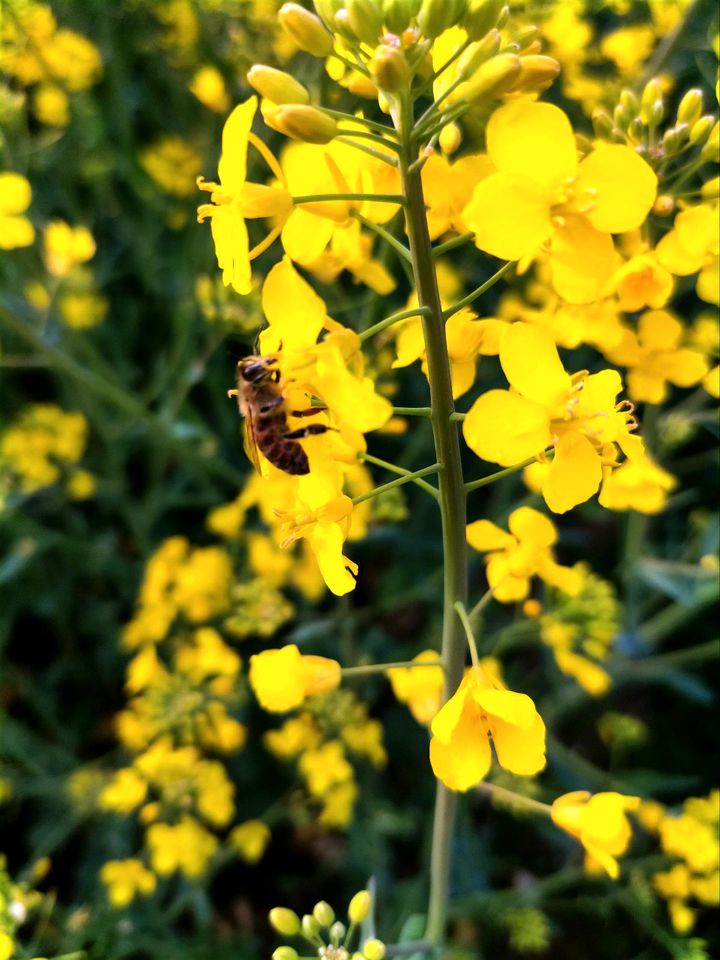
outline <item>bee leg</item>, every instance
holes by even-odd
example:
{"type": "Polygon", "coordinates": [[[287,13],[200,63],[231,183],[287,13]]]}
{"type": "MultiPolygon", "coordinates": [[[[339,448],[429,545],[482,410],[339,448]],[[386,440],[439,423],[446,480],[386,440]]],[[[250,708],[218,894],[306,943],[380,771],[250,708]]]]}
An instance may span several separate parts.
{"type": "Polygon", "coordinates": [[[283,435],[283,439],[295,440],[304,438],[309,436],[320,435],[333,429],[323,424],[312,424],[295,430],[294,430],[283,435]]]}
{"type": "Polygon", "coordinates": [[[295,410],[289,411],[289,415],[295,417],[300,418],[312,416],[316,415],[327,410],[327,407],[323,406],[319,406],[317,407],[313,407],[303,410],[295,410]]]}

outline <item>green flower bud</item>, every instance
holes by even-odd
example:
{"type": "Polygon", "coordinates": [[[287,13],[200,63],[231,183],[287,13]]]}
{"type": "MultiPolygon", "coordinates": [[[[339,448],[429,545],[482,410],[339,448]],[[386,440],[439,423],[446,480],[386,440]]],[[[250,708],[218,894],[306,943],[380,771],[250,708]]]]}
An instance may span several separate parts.
{"type": "Polygon", "coordinates": [[[302,916],[301,927],[303,936],[310,941],[313,942],[318,938],[320,932],[321,926],[320,924],[314,916],[306,914],[302,916]]]}
{"type": "Polygon", "coordinates": [[[647,112],[647,121],[650,126],[655,128],[659,126],[663,119],[665,110],[664,109],[664,104],[662,99],[658,99],[652,104],[647,112]]]}
{"type": "Polygon", "coordinates": [[[629,124],[627,133],[629,141],[635,146],[639,145],[645,142],[645,128],[639,117],[635,117],[629,124]]]}
{"type": "Polygon", "coordinates": [[[701,192],[703,200],[709,201],[718,199],[720,196],[720,177],[715,177],[702,185],[701,192]]]}
{"type": "Polygon", "coordinates": [[[257,64],[252,66],[247,74],[247,80],[251,87],[264,97],[276,104],[308,104],[310,98],[307,90],[293,77],[287,73],[269,66],[257,64]]]}
{"type": "Polygon", "coordinates": [[[483,62],[498,53],[501,43],[501,36],[498,30],[492,29],[485,35],[481,41],[471,44],[457,60],[457,76],[466,79],[470,78],[483,62]]]}
{"type": "Polygon", "coordinates": [[[358,924],[363,922],[369,914],[372,905],[370,893],[366,890],[362,890],[353,896],[348,907],[348,917],[351,923],[358,924]]]}
{"type": "Polygon", "coordinates": [[[517,34],[513,37],[513,41],[517,46],[517,50],[525,50],[535,41],[538,35],[538,26],[530,25],[518,31],[517,34]]]}
{"type": "Polygon", "coordinates": [[[471,40],[479,40],[492,28],[496,27],[498,18],[503,7],[503,0],[469,0],[462,24],[471,40]]]}
{"type": "Polygon", "coordinates": [[[347,930],[346,925],[339,921],[335,921],[330,928],[330,938],[333,945],[338,946],[345,937],[347,930]]]}
{"type": "Polygon", "coordinates": [[[373,46],[377,43],[381,33],[383,24],[381,12],[378,4],[372,0],[347,0],[345,5],[348,15],[348,20],[353,31],[360,41],[367,43],[373,46]]]}
{"type": "Polygon", "coordinates": [[[613,114],[614,126],[622,130],[626,130],[633,116],[633,114],[628,108],[621,104],[618,104],[614,109],[613,114]]]}
{"type": "Polygon", "coordinates": [[[316,57],[325,57],[329,55],[333,47],[332,37],[318,17],[296,3],[284,3],[278,13],[278,18],[282,27],[302,50],[316,57]]]}
{"type": "Polygon", "coordinates": [[[420,9],[422,0],[382,0],[382,14],[384,23],[391,32],[399,35],[410,25],[411,21],[418,13],[420,9]]]}
{"type": "Polygon", "coordinates": [[[511,89],[515,91],[532,92],[540,92],[548,88],[553,82],[560,72],[560,65],[558,61],[551,57],[537,54],[521,56],[520,61],[520,74],[511,89]]]}
{"type": "Polygon", "coordinates": [[[592,122],[594,131],[597,138],[602,139],[608,139],[610,136],[614,127],[613,121],[609,114],[601,108],[596,108],[592,114],[592,122]]]}
{"type": "Polygon", "coordinates": [[[434,39],[450,27],[456,24],[464,14],[467,0],[423,0],[422,5],[417,17],[418,23],[423,34],[430,39],[434,39]]]}
{"type": "Polygon", "coordinates": [[[300,104],[286,104],[271,109],[267,109],[262,113],[268,126],[293,139],[309,143],[322,144],[330,142],[338,133],[338,126],[335,120],[314,107],[300,104]]]}
{"type": "Polygon", "coordinates": [[[301,930],[300,920],[296,913],[288,908],[277,907],[272,909],[269,914],[269,922],[277,932],[285,936],[294,936],[301,930]]]}
{"type": "Polygon", "coordinates": [[[521,64],[520,59],[516,54],[501,53],[483,63],[468,82],[461,84],[455,92],[448,97],[448,102],[454,102],[462,99],[472,102],[480,100],[490,100],[511,89],[521,72],[521,64]]]}
{"type": "Polygon", "coordinates": [[[313,909],[313,916],[320,926],[325,927],[329,927],[335,922],[335,913],[331,906],[326,901],[321,901],[316,903],[313,909]]]}
{"type": "Polygon", "coordinates": [[[408,87],[410,78],[410,72],[404,52],[400,48],[381,43],[376,49],[373,56],[368,65],[371,75],[380,89],[391,93],[396,93],[408,87]]]}
{"type": "Polygon", "coordinates": [[[314,6],[317,13],[331,30],[332,29],[335,14],[343,8],[343,0],[314,0],[314,6]]]}
{"type": "Polygon", "coordinates": [[[502,8],[498,16],[496,25],[497,29],[502,30],[507,23],[510,15],[510,8],[508,4],[505,4],[502,8]]]}
{"type": "Polygon", "coordinates": [[[716,163],[720,162],[720,127],[716,121],[711,131],[707,141],[701,151],[701,159],[705,162],[712,162],[716,163]]]}
{"type": "Polygon", "coordinates": [[[678,107],[677,116],[678,122],[687,124],[690,128],[701,117],[703,106],[703,98],[702,91],[697,88],[692,88],[686,92],[682,98],[678,107]]]}
{"type": "Polygon", "coordinates": [[[334,16],[332,22],[332,29],[350,44],[355,45],[359,42],[359,38],[352,27],[347,9],[343,7],[334,16]]]}
{"type": "Polygon", "coordinates": [[[638,115],[640,109],[640,105],[637,97],[634,92],[628,89],[621,90],[619,101],[620,105],[622,106],[630,117],[638,115]]]}
{"type": "Polygon", "coordinates": [[[371,939],[366,941],[363,947],[363,957],[367,960],[384,960],[386,949],[385,944],[381,941],[377,939],[371,939]]]}
{"type": "Polygon", "coordinates": [[[690,127],[689,140],[694,145],[705,141],[709,135],[713,127],[714,119],[713,115],[703,115],[690,127]]]}
{"type": "Polygon", "coordinates": [[[299,955],[295,949],[289,946],[280,946],[272,953],[272,960],[298,960],[299,955]]]}
{"type": "Polygon", "coordinates": [[[654,105],[659,101],[662,107],[663,98],[661,85],[657,79],[651,79],[644,87],[641,97],[641,111],[640,115],[644,122],[648,122],[654,105]]]}

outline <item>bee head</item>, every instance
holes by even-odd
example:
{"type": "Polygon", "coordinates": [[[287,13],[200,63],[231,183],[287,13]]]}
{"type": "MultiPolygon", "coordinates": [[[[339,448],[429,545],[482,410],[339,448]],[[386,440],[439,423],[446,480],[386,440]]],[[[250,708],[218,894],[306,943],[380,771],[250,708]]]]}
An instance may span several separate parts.
{"type": "Polygon", "coordinates": [[[277,362],[276,358],[272,356],[250,356],[238,361],[237,367],[237,377],[248,382],[258,382],[268,377],[269,374],[277,362]]]}

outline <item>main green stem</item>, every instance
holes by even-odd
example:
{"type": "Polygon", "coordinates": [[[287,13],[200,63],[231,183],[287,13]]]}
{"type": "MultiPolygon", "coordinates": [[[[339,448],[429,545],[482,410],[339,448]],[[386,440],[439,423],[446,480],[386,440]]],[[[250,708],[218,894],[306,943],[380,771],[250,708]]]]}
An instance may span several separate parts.
{"type": "MultiPolygon", "coordinates": [[[[413,121],[411,104],[406,100],[394,116],[402,148],[399,157],[407,230],[418,303],[427,309],[422,318],[431,402],[431,421],[437,460],[441,465],[439,476],[439,503],[441,512],[444,564],[443,630],[441,656],[445,673],[445,701],[453,694],[461,682],[465,659],[465,640],[462,625],[455,611],[456,602],[467,603],[466,502],[457,425],[449,419],[454,411],[450,367],[443,315],[428,229],[420,170],[411,170],[413,121]]],[[[438,781],[432,840],[430,889],[426,938],[437,946],[443,943],[446,923],[452,839],[456,812],[456,795],[438,781]]]]}

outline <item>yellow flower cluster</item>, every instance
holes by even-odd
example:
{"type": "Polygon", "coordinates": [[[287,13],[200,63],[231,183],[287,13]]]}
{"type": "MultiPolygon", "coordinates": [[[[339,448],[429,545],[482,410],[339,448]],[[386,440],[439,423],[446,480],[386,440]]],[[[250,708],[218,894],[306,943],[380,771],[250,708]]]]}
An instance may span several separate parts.
{"type": "Polygon", "coordinates": [[[177,136],[167,135],[142,151],[140,155],[141,166],[162,191],[176,197],[185,198],[192,195],[196,187],[196,181],[201,169],[201,157],[195,149],[177,136]]]}
{"type": "MultiPolygon", "coordinates": [[[[304,698],[301,712],[287,719],[281,727],[267,732],[264,737],[264,745],[274,756],[285,762],[296,762],[298,772],[306,786],[309,806],[320,807],[319,822],[327,828],[343,829],[350,823],[358,793],[354,769],[347,756],[368,760],[375,768],[383,768],[387,758],[382,742],[382,728],[379,721],[369,718],[364,704],[350,691],[336,690],[304,698]]],[[[324,658],[305,658],[314,661],[324,658]]]]}
{"type": "MultiPolygon", "coordinates": [[[[5,855],[0,852],[0,960],[9,960],[16,955],[16,948],[21,949],[20,943],[16,941],[17,929],[41,906],[43,898],[41,894],[33,889],[29,882],[14,882],[8,872],[5,855]]],[[[31,879],[34,884],[43,877],[50,865],[49,860],[43,859],[32,866],[31,879]]]]}
{"type": "Polygon", "coordinates": [[[604,696],[611,684],[611,677],[599,662],[605,659],[610,651],[620,628],[620,608],[612,585],[595,574],[584,564],[579,564],[574,568],[579,578],[580,590],[572,597],[559,592],[553,594],[551,602],[540,618],[540,637],[553,652],[556,664],[562,672],[574,678],[590,696],[604,696]]]}
{"type": "Polygon", "coordinates": [[[6,6],[0,26],[0,68],[23,87],[34,87],[33,103],[36,116],[42,123],[63,128],[69,121],[69,103],[67,94],[87,89],[98,81],[102,73],[102,60],[98,49],[88,38],[65,27],[59,27],[50,5],[35,2],[23,3],[12,2],[6,6]]]}
{"type": "Polygon", "coordinates": [[[28,495],[64,479],[69,496],[74,499],[84,499],[94,494],[95,484],[93,476],[76,466],[85,453],[88,427],[86,418],[80,412],[66,412],[53,404],[38,404],[27,407],[0,435],[0,486],[28,495]]]}
{"type": "Polygon", "coordinates": [[[667,903],[671,921],[676,931],[682,934],[689,932],[697,922],[698,908],[688,904],[693,901],[702,906],[713,907],[720,905],[720,842],[718,834],[720,827],[720,791],[714,789],[706,798],[687,798],[679,812],[665,810],[658,804],[649,805],[643,823],[657,833],[662,851],[678,861],[669,870],[656,873],[652,878],[655,890],[667,903]]]}
{"type": "Polygon", "coordinates": [[[13,172],[0,172],[0,249],[7,250],[28,246],[33,243],[35,235],[34,227],[28,218],[24,215],[32,200],[31,186],[25,177],[13,172]]]}

